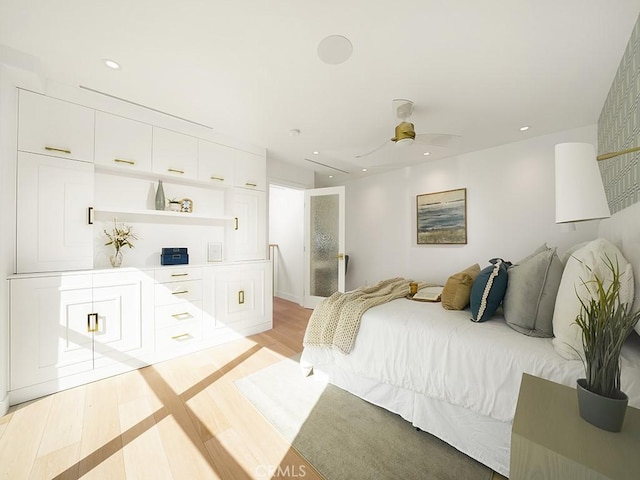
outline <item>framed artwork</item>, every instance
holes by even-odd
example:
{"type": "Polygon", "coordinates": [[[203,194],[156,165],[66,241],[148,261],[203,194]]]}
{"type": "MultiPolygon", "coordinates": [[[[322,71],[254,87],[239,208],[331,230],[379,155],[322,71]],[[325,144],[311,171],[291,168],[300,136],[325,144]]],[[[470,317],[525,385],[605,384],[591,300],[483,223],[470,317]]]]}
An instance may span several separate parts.
{"type": "Polygon", "coordinates": [[[417,195],[417,244],[467,244],[466,188],[417,195]]]}
{"type": "Polygon", "coordinates": [[[192,213],[193,211],[193,201],[188,198],[184,198],[180,200],[181,206],[180,211],[183,212],[188,213],[192,213]]]}

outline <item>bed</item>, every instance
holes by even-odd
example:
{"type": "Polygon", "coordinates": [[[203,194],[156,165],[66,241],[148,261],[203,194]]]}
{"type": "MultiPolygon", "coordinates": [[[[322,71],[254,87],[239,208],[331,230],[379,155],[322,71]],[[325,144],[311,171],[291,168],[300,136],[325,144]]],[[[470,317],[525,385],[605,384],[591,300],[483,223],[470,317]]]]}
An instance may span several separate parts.
{"type": "MultiPolygon", "coordinates": [[[[402,297],[367,310],[363,315],[352,351],[346,355],[335,349],[316,346],[305,346],[301,358],[301,365],[327,377],[330,382],[370,402],[400,415],[417,427],[438,437],[508,478],[511,431],[522,374],[527,373],[574,387],[578,378],[585,377],[581,360],[567,360],[558,354],[550,338],[537,338],[524,335],[511,328],[500,313],[485,323],[471,323],[469,310],[454,311],[443,309],[439,303],[416,302],[402,297]]],[[[599,235],[615,244],[634,268],[635,286],[635,310],[640,307],[640,202],[600,223],[599,235]]],[[[640,336],[633,331],[622,349],[622,388],[629,397],[629,405],[640,409],[640,336]]]]}

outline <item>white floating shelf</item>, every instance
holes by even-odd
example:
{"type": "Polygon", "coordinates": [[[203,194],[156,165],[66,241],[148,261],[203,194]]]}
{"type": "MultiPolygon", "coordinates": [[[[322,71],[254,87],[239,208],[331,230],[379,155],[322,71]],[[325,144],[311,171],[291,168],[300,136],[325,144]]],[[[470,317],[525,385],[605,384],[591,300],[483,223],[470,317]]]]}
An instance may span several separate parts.
{"type": "Polygon", "coordinates": [[[121,216],[138,216],[157,217],[189,220],[210,221],[214,222],[234,220],[234,217],[222,216],[214,216],[202,215],[195,213],[176,212],[172,211],[150,210],[130,210],[106,208],[95,208],[94,211],[96,215],[111,215],[116,217],[121,216]]]}

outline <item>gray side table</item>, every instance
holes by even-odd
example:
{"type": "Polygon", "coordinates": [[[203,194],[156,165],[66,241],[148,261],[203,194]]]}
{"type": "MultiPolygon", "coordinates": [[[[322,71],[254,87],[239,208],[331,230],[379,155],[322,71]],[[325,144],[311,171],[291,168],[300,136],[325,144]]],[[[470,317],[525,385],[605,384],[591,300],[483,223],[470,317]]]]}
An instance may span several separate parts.
{"type": "Polygon", "coordinates": [[[510,480],[534,479],[539,480],[593,480],[597,479],[640,480],[640,410],[628,406],[622,431],[618,433],[607,432],[591,425],[582,419],[579,414],[575,389],[527,374],[523,374],[512,432],[510,467],[510,480]]]}

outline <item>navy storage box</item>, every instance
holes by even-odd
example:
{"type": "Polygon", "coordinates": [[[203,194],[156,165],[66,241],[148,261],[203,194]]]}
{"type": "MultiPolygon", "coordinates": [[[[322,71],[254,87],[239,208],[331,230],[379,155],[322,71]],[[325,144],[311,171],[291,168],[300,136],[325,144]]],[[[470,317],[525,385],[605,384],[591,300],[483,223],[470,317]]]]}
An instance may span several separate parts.
{"type": "Polygon", "coordinates": [[[185,253],[181,254],[177,253],[175,254],[167,254],[169,255],[163,254],[161,256],[161,265],[174,265],[187,264],[189,263],[188,259],[190,257],[185,253]]]}
{"type": "Polygon", "coordinates": [[[183,247],[178,248],[176,247],[170,247],[168,248],[162,248],[162,255],[184,254],[188,254],[187,248],[183,247]]]}

